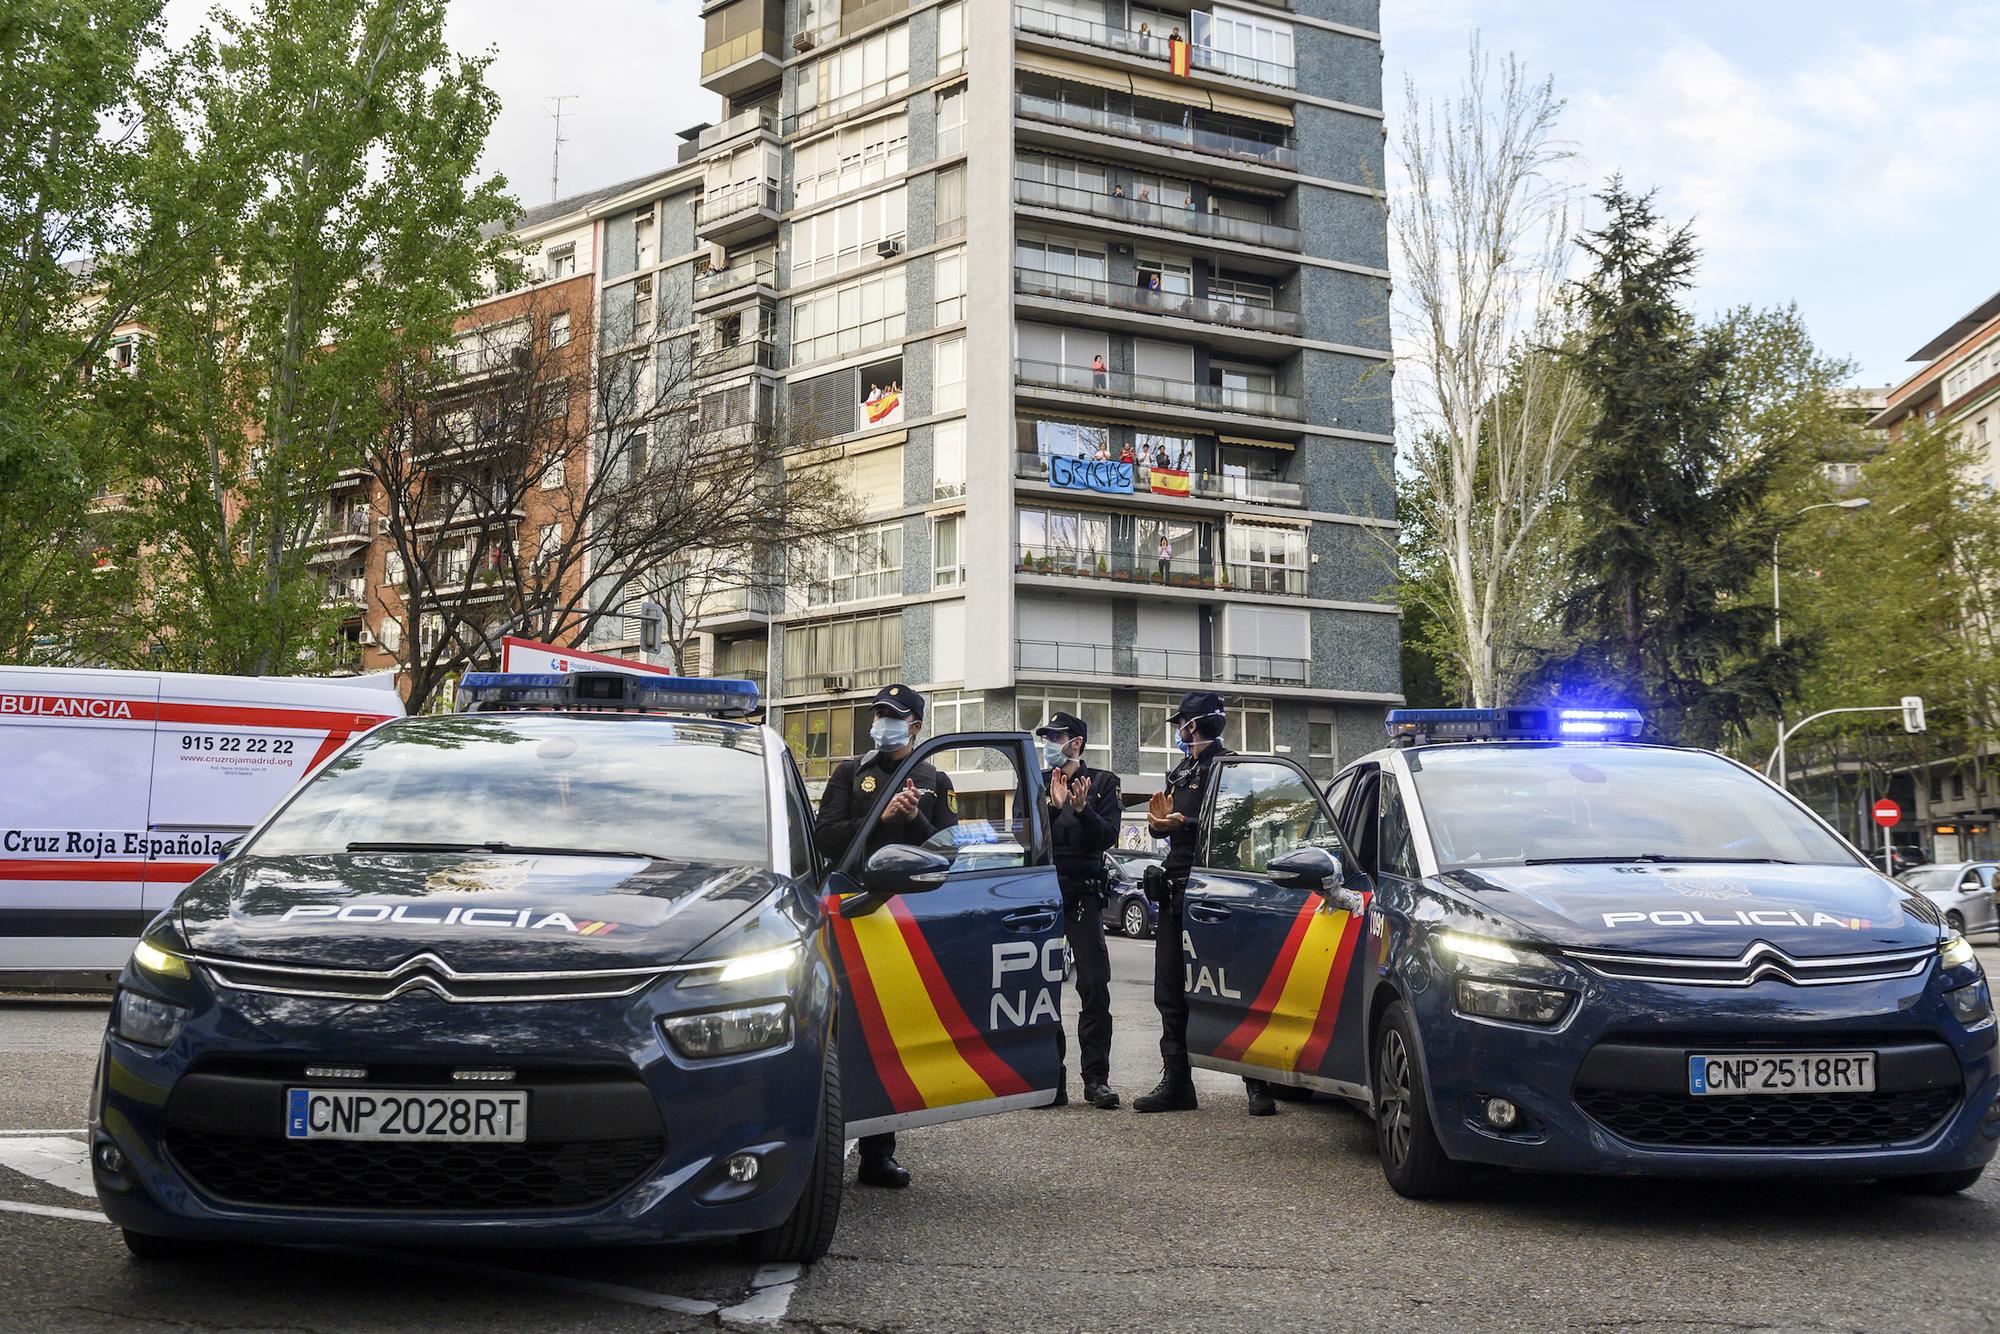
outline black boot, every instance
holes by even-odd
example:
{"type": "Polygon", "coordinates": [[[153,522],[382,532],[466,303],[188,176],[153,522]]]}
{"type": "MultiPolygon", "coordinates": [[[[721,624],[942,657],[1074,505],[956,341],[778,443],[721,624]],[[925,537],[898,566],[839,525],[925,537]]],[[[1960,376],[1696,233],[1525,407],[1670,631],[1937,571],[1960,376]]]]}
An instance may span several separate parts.
{"type": "Polygon", "coordinates": [[[1248,1114],[1252,1116],[1268,1116],[1277,1114],[1277,1107],[1269,1086],[1263,1081],[1245,1078],[1248,1114]]]}
{"type": "Polygon", "coordinates": [[[889,1155],[874,1156],[863,1154],[857,1174],[857,1183],[891,1189],[902,1189],[910,1184],[912,1174],[889,1155]]]}
{"type": "Polygon", "coordinates": [[[1136,1112],[1145,1113],[1195,1110],[1198,1106],[1197,1096],[1188,1067],[1169,1064],[1164,1068],[1161,1081],[1152,1091],[1136,1099],[1132,1107],[1136,1112]]]}
{"type": "Polygon", "coordinates": [[[1086,1081],[1084,1087],[1084,1101],[1099,1110],[1108,1110],[1118,1108],[1120,1100],[1119,1095],[1102,1082],[1086,1081]]]}

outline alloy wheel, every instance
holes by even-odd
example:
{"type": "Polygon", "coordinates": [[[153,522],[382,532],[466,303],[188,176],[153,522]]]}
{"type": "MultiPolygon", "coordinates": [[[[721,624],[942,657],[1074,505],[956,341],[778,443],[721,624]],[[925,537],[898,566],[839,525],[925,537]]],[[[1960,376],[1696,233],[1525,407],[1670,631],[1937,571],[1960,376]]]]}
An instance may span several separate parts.
{"type": "Polygon", "coordinates": [[[1127,903],[1124,913],[1124,931],[1131,938],[1141,938],[1145,935],[1146,925],[1146,914],[1142,904],[1135,902],[1127,903]]]}
{"type": "Polygon", "coordinates": [[[1387,1137],[1387,1145],[1393,1162],[1399,1167],[1408,1157],[1412,1131],[1410,1069],[1407,1050],[1400,1033],[1393,1027],[1385,1031],[1380,1050],[1378,1082],[1379,1087],[1377,1117],[1387,1137]]]}

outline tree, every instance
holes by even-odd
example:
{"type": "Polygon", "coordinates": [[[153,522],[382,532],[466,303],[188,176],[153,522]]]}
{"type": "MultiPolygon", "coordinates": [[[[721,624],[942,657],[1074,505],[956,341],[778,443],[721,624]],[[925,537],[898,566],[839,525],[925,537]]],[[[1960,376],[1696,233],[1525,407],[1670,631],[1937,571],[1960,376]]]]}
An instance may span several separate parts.
{"type": "Polygon", "coordinates": [[[1664,739],[1709,747],[1775,709],[1796,687],[1798,657],[1770,645],[1771,609],[1754,595],[1768,561],[1773,522],[1769,509],[1780,456],[1763,448],[1732,452],[1734,344],[1727,326],[1701,329],[1682,304],[1699,256],[1687,227],[1666,232],[1649,195],[1634,195],[1615,176],[1599,196],[1605,221],[1581,241],[1594,269],[1577,289],[1584,326],[1572,362],[1595,403],[1595,414],[1570,482],[1582,527],[1568,562],[1564,626],[1578,645],[1544,663],[1539,676],[1548,689],[1643,705],[1664,739]]]}
{"type": "Polygon", "coordinates": [[[147,551],[147,647],[166,666],[264,673],[328,663],[323,587],[310,565],[327,486],[387,429],[382,387],[411,354],[445,342],[457,312],[508,271],[497,232],[516,212],[498,178],[478,179],[478,160],[498,104],[484,77],[489,57],[459,57],[445,41],[445,0],[261,0],[244,18],[218,9],[209,28],[141,82],[148,127],[139,252],[173,257],[185,279],[138,307],[158,346],[130,433],[154,480],[131,500],[147,551]]]}
{"type": "Polygon", "coordinates": [[[698,393],[718,354],[691,355],[681,339],[594,360],[586,312],[569,312],[567,342],[552,341],[554,299],[537,292],[461,335],[439,355],[412,355],[400,366],[387,393],[387,429],[368,446],[363,464],[392,576],[376,596],[379,611],[402,627],[397,654],[413,712],[425,707],[443,683],[468,669],[491,666],[501,638],[510,633],[562,645],[587,641],[601,622],[637,615],[642,602],[655,601],[667,612],[666,643],[683,672],[699,668],[693,638],[704,614],[730,595],[775,600],[788,565],[769,554],[809,549],[826,531],[855,522],[855,506],[845,489],[786,451],[745,387],[698,393]]]}
{"type": "Polygon", "coordinates": [[[1397,380],[1405,421],[1417,427],[1404,457],[1414,481],[1403,506],[1436,540],[1423,597],[1435,644],[1475,705],[1496,704],[1530,663],[1519,648],[1531,641],[1534,614],[1550,597],[1547,545],[1588,406],[1578,378],[1559,350],[1567,336],[1560,286],[1570,260],[1565,189],[1549,174],[1566,156],[1552,138],[1562,105],[1549,82],[1532,83],[1511,56],[1500,65],[1498,86],[1476,38],[1460,95],[1447,105],[1425,108],[1410,81],[1398,150],[1408,184],[1390,207],[1397,252],[1397,380]]]}
{"type": "Polygon", "coordinates": [[[130,569],[94,498],[117,483],[123,470],[107,427],[107,407],[126,392],[125,378],[100,374],[110,344],[136,299],[158,280],[157,264],[128,252],[131,218],[125,203],[137,164],[137,114],[129,96],[140,62],[158,47],[160,0],[105,6],[75,5],[62,0],[13,0],[0,18],[0,189],[0,491],[0,660],[94,661],[110,648],[99,638],[127,589],[130,569]]]}

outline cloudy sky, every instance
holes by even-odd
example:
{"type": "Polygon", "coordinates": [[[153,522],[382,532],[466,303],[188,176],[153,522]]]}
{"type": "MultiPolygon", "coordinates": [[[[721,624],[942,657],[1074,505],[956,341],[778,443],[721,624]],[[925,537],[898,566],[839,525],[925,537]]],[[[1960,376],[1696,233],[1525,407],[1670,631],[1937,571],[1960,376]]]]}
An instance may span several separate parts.
{"type": "MultiPolygon", "coordinates": [[[[1449,93],[1464,69],[1466,43],[1477,25],[1492,52],[1515,51],[1533,71],[1550,75],[1568,104],[1562,127],[1584,180],[1621,170],[1633,184],[1657,187],[1667,216],[1693,220],[1706,254],[1697,299],[1705,309],[1796,301],[1823,347],[1857,362],[1857,383],[1888,383],[1908,373],[1905,356],[2000,286],[2000,250],[1990,242],[2000,194],[2000,90],[1991,55],[2000,48],[2000,7],[1989,0],[1681,0],[1674,5],[1567,0],[1383,0],[1388,107],[1399,110],[1406,76],[1431,95],[1449,93]]],[[[561,183],[566,194],[635,176],[674,160],[677,130],[714,118],[716,103],[694,81],[701,33],[695,0],[456,0],[453,27],[462,49],[495,48],[492,80],[505,102],[489,158],[526,203],[549,199],[552,95],[568,93],[561,183]]],[[[198,22],[205,0],[170,0],[176,35],[198,22]]]]}

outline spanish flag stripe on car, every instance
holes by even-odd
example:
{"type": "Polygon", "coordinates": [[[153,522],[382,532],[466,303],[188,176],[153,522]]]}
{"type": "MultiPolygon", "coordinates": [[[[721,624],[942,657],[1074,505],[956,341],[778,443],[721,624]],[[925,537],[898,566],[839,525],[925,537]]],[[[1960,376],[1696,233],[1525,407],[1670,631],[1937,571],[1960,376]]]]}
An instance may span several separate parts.
{"type": "Polygon", "coordinates": [[[963,1009],[909,909],[901,899],[891,899],[886,907],[896,920],[936,1012],[950,1034],[958,1054],[990,1091],[984,1096],[1004,1096],[1029,1092],[1029,1084],[993,1052],[963,1009]]]}
{"type": "Polygon", "coordinates": [[[1313,1072],[1323,1063],[1340,1012],[1346,980],[1361,933],[1362,917],[1350,916],[1342,926],[1340,945],[1329,973],[1311,1036],[1300,1053],[1294,1069],[1303,1072],[1313,1072]]]}
{"type": "Polygon", "coordinates": [[[1252,1011],[1215,1053],[1216,1057],[1280,1069],[1308,1071],[1316,1067],[1324,1055],[1339,1010],[1345,975],[1358,937],[1359,919],[1345,912],[1320,912],[1321,901],[1316,895],[1302,906],[1252,1011]]]}
{"type": "Polygon", "coordinates": [[[1309,900],[1294,920],[1272,966],[1266,975],[1259,993],[1245,1017],[1214,1053],[1219,1059],[1240,1060],[1266,1026],[1280,1001],[1302,943],[1310,926],[1316,900],[1309,900]]]}
{"type": "Polygon", "coordinates": [[[838,899],[828,899],[829,918],[848,976],[848,994],[853,1002],[874,1067],[893,1108],[898,1112],[915,1111],[926,1105],[905,1067],[865,963],[853,921],[838,916],[838,899]]]}

